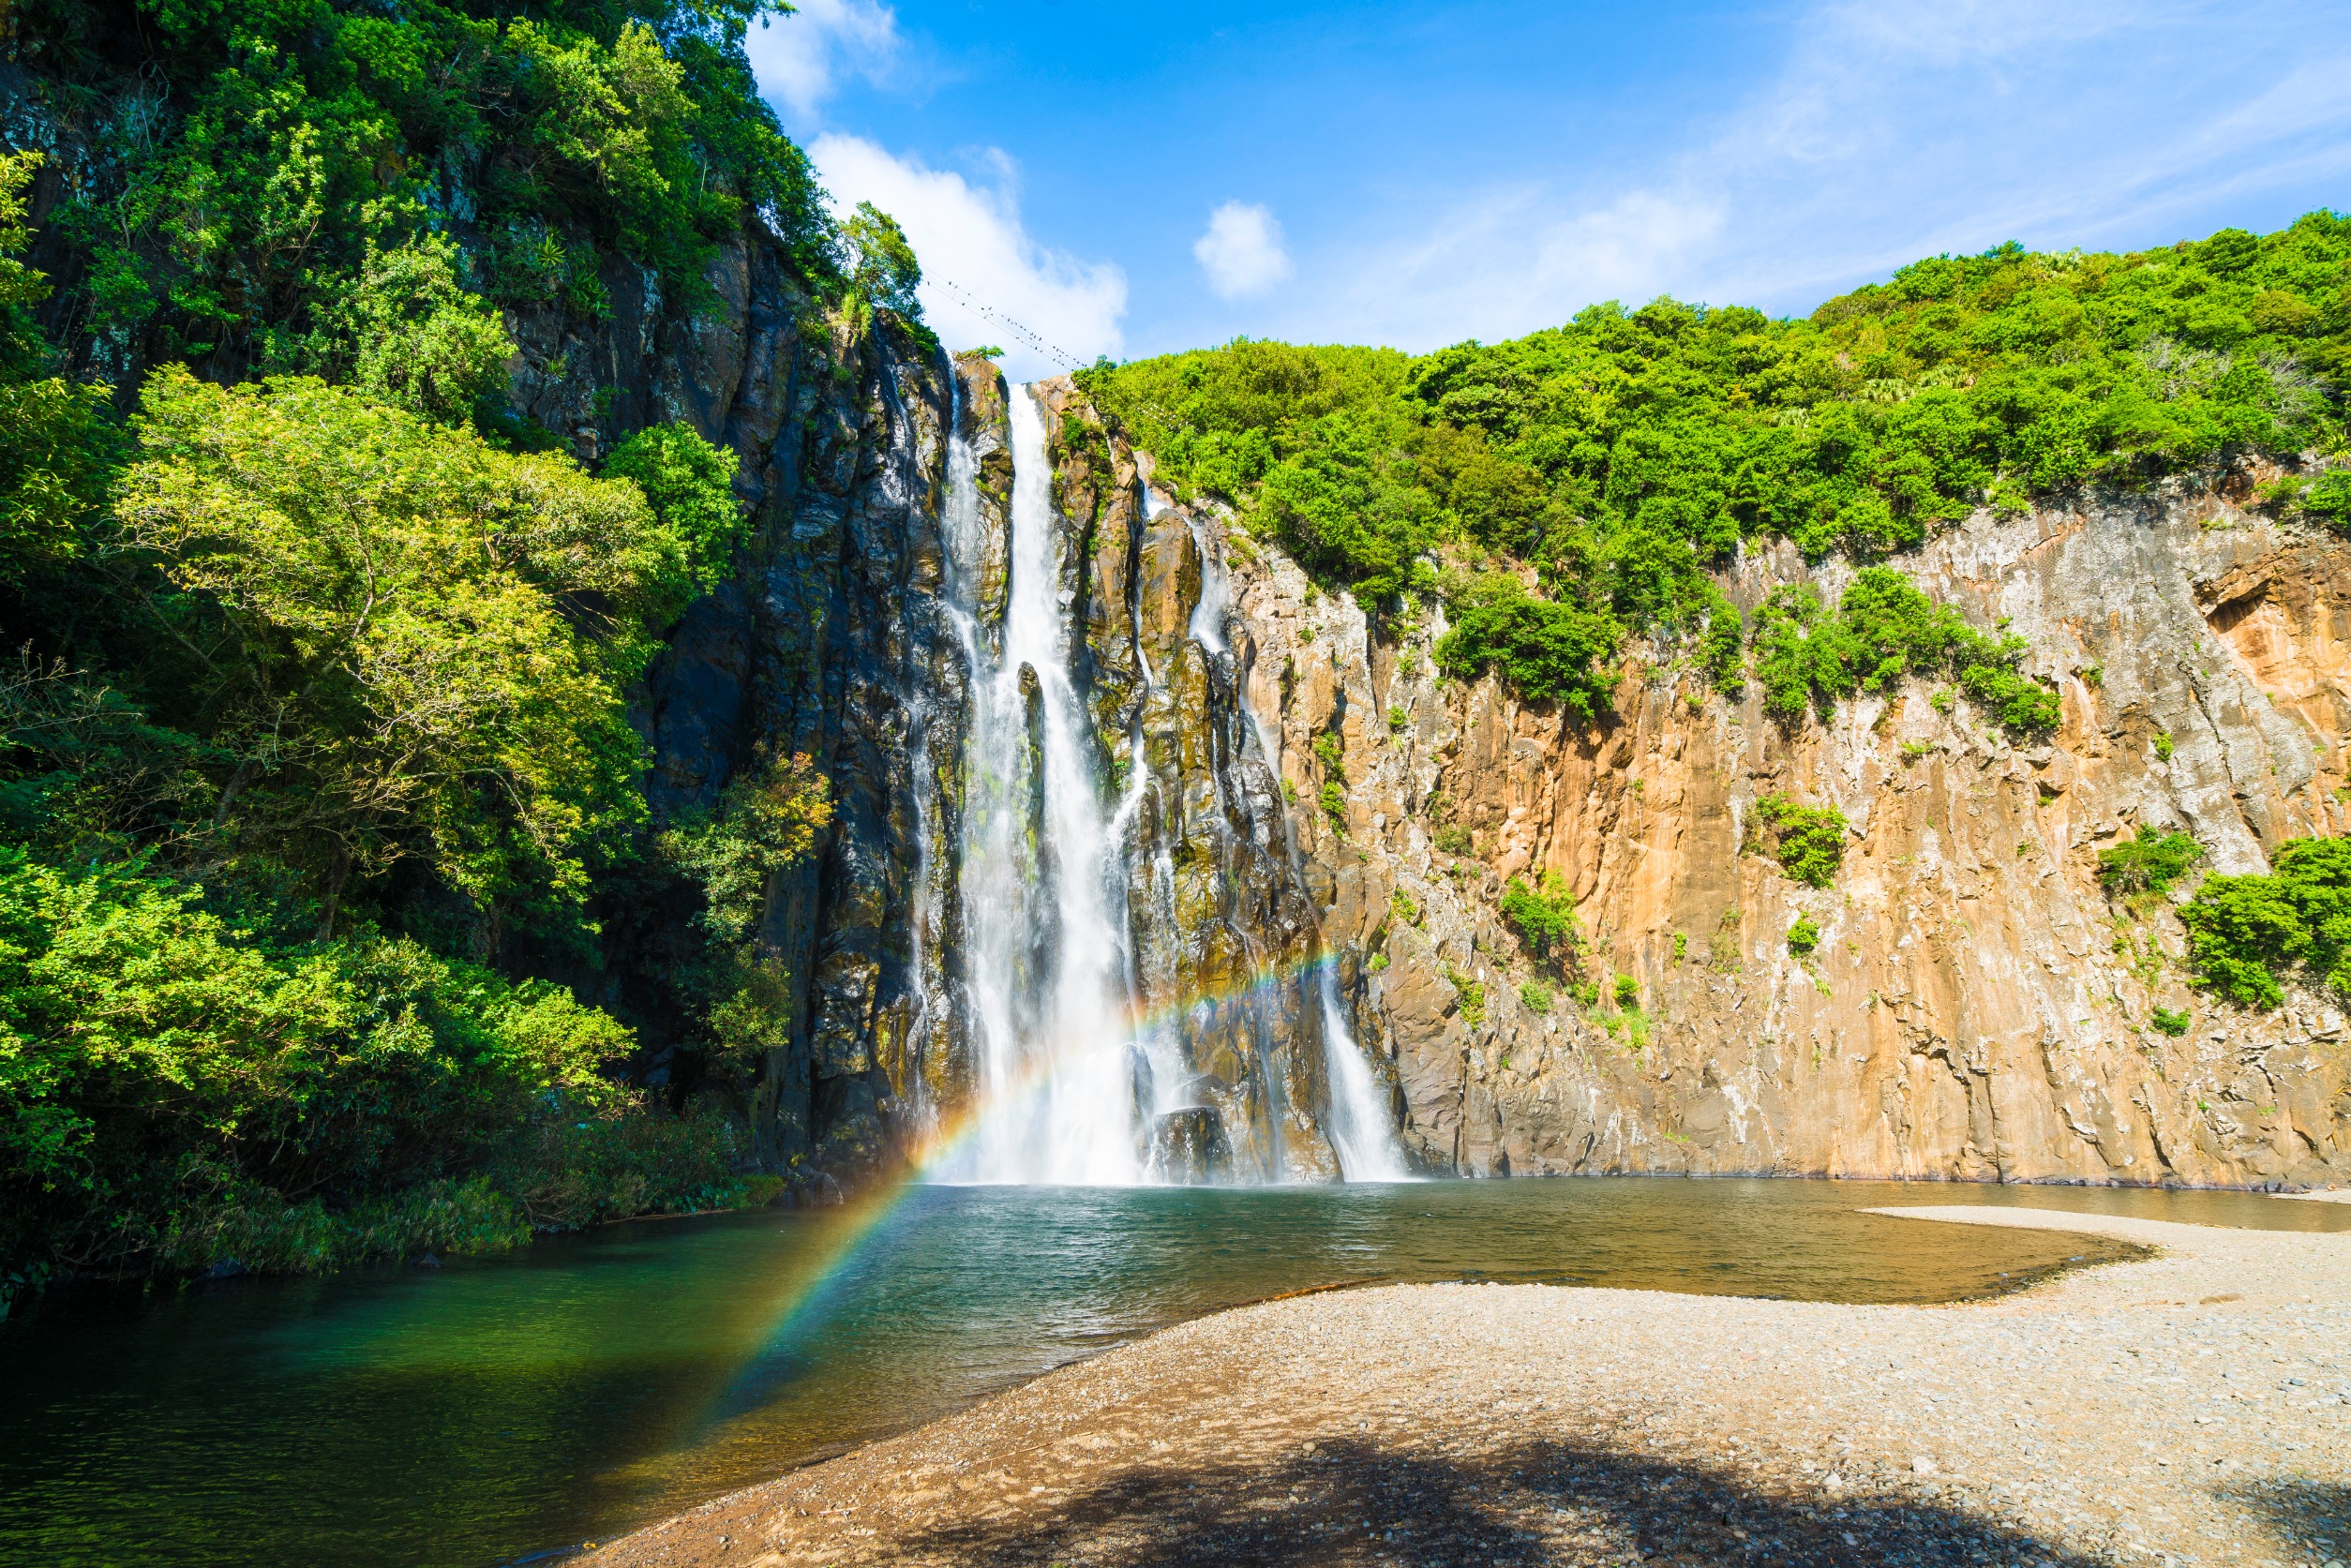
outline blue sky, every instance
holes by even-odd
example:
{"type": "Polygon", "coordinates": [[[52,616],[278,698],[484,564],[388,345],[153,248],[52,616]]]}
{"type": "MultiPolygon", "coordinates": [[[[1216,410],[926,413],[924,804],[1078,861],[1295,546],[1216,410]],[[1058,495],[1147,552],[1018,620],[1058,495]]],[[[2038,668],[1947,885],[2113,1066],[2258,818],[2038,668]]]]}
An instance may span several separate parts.
{"type": "Polygon", "coordinates": [[[1077,0],[801,0],[799,12],[754,32],[750,46],[769,97],[841,201],[873,200],[906,224],[926,269],[925,310],[951,347],[1001,342],[1016,376],[1053,367],[972,305],[1001,311],[1071,355],[1133,357],[1250,335],[1426,349],[1473,336],[1493,341],[1561,321],[1594,300],[1676,296],[1793,313],[1919,255],[1980,250],[2014,237],[2040,248],[2146,246],[2225,227],[2273,228],[2315,206],[2351,207],[2351,33],[2342,5],[2026,3],[1715,6],[1086,4],[1077,0]]]}

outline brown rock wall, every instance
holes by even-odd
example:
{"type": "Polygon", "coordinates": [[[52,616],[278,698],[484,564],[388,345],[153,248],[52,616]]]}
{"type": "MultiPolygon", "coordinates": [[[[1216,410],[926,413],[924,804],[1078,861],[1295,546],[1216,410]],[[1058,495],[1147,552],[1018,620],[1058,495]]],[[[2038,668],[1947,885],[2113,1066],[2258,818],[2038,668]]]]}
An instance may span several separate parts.
{"type": "MultiPolygon", "coordinates": [[[[1939,712],[1927,684],[1841,704],[1831,722],[1787,732],[1764,715],[1756,693],[1727,702],[1657,648],[1627,665],[1614,722],[1589,732],[1498,687],[1438,681],[1429,660],[1442,620],[1374,628],[1350,601],[1318,596],[1278,552],[1237,545],[1235,591],[1249,628],[1248,693],[1299,800],[1313,801],[1329,773],[1312,747],[1326,733],[1340,741],[1347,821],[1293,813],[1360,1029],[1406,1102],[1408,1142],[1430,1166],[1476,1173],[1581,1172],[1770,1172],[1926,1178],[2261,1184],[2351,1180],[2351,1115],[2342,999],[2302,988],[2274,1015],[2220,1007],[2183,984],[2180,927],[2166,903],[2111,900],[2095,878],[2096,852],[2140,829],[2190,828],[2218,872],[2259,871],[2283,838],[2351,827],[2343,799],[2351,695],[2351,546],[2239,510],[2225,495],[2182,486],[2017,517],[1978,516],[1899,564],[1930,590],[2030,640],[2027,667],[2063,691],[2063,724],[2043,744],[2015,744],[1961,696],[1939,712]],[[1749,842],[1756,800],[1774,792],[1841,809],[1851,824],[1840,874],[1819,890],[1794,883],[1749,842]],[[1577,897],[1584,949],[1564,975],[1535,965],[1495,911],[1505,878],[1562,873],[1577,897]],[[2195,1026],[2177,1040],[2148,1026],[2157,1005],[2191,1010],[2195,1026]],[[1809,959],[1789,952],[1785,933],[1803,914],[1823,933],[1809,959]],[[1621,1011],[1605,1000],[1619,974],[1638,983],[1640,1007],[1621,1011]],[[1559,997],[1546,1013],[1520,999],[1529,980],[1559,997]],[[1416,923],[1390,904],[1399,890],[1422,912],[1416,923]],[[1575,983],[1597,985],[1598,1004],[1567,997],[1575,983]]],[[[1850,570],[1807,567],[1784,548],[1748,555],[1727,586],[1750,607],[1778,583],[1812,575],[1834,596],[1850,570]]]]}

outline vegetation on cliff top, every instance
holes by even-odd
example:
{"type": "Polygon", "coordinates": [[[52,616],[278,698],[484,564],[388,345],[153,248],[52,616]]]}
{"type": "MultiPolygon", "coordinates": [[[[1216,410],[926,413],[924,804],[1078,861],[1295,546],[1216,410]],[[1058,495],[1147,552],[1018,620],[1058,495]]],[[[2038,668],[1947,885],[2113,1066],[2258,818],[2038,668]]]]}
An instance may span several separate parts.
{"type": "MultiPolygon", "coordinates": [[[[1523,691],[1590,710],[1626,631],[1675,634],[1718,684],[1739,675],[1737,620],[1704,574],[1745,540],[1787,538],[1807,556],[1882,560],[1980,505],[2020,507],[2035,495],[2089,480],[2135,482],[2242,451],[2337,454],[2344,447],[2343,388],[2351,372],[2351,218],[2322,210],[2268,236],[2227,230],[2198,242],[2125,255],[1995,251],[1917,261],[1794,321],[1661,298],[1635,310],[1595,305],[1564,326],[1495,346],[1467,343],[1429,354],[1244,341],[1085,373],[1087,390],[1178,483],[1226,498],[1327,585],[1376,603],[1440,589],[1433,552],[1499,562],[1513,585],[1465,575],[1444,586],[1463,633],[1448,660],[1460,671],[1498,667],[1523,691]]],[[[2045,709],[2003,653],[1944,612],[1931,650],[1906,637],[1906,653],[1945,665],[2011,727],[2033,728],[2045,709]]],[[[2351,527],[2351,474],[2289,473],[2271,499],[2351,527]]],[[[1823,682],[1784,679],[1772,693],[1783,714],[1881,675],[1876,660],[1823,682]]]]}

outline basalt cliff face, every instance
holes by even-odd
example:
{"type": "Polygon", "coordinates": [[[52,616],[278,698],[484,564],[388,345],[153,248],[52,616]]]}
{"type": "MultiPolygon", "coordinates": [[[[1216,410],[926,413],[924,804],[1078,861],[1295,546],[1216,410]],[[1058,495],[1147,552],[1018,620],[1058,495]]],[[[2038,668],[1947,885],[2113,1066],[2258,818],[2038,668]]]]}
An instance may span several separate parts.
{"type": "MultiPolygon", "coordinates": [[[[1624,1172],[1816,1174],[1970,1180],[2327,1184],[2351,1178],[2350,1043],[2339,997],[2300,989],[2270,1015],[2214,1006],[2181,983],[2181,931],[2168,905],[2111,902],[2095,878],[2095,852],[2139,829],[2190,828],[2217,872],[2256,872],[2283,838],[2346,828],[2344,740],[2351,730],[2351,547],[2239,510],[2249,484],[2083,498],[2067,510],[1970,520],[1900,564],[1932,592],[2030,639],[2029,668],[2062,686],[2064,724],[2044,744],[2018,749],[1961,699],[1945,714],[1915,685],[1788,732],[1764,717],[1757,695],[1728,703],[1665,664],[1629,667],[1610,724],[1586,731],[1497,687],[1436,683],[1427,655],[1434,626],[1393,646],[1349,604],[1312,600],[1299,573],[1269,553],[1235,570],[1238,600],[1256,642],[1251,688],[1302,794],[1317,778],[1310,738],[1340,735],[1348,780],[1346,824],[1301,819],[1359,1033],[1393,1072],[1409,1143],[1430,1167],[1477,1174],[1624,1172]],[[1585,978],[1634,978],[1639,1007],[1525,1006],[1518,986],[1536,975],[1494,908],[1504,877],[1561,872],[1580,903],[1585,978]],[[1804,888],[1746,844],[1757,799],[1774,793],[1839,807],[1852,825],[1840,873],[1828,889],[1804,888]],[[1822,933],[1809,959],[1790,953],[1786,933],[1804,915],[1822,933]],[[2149,1027],[2159,1004],[2194,1013],[2183,1038],[2149,1027]],[[1437,821],[1469,836],[1461,854],[1436,850],[1437,821]]],[[[1790,551],[1749,555],[1729,586],[1745,607],[1807,571],[1790,551]]],[[[1816,575],[1833,595],[1846,572],[1816,575]]]]}
{"type": "MultiPolygon", "coordinates": [[[[1123,853],[1129,983],[1143,1027],[1171,1031],[1204,1117],[1160,1128],[1168,1175],[1331,1175],[1333,1023],[1352,1026],[1418,1168],[1479,1175],[1626,1172],[2291,1185],[2351,1181],[2351,1041],[2338,997],[2299,988],[2275,1014],[2216,1007],[2183,985],[2179,922],[2163,902],[2111,900],[2095,878],[2095,851],[2143,829],[2190,828],[2218,872],[2258,871],[2284,838],[2343,830],[2351,702],[2351,548],[2243,509],[2252,477],[2077,499],[2069,509],[1969,519],[1901,565],[1926,589],[2029,640],[2029,668],[2062,688],[2064,722],[2044,744],[2015,747],[1962,698],[1943,710],[1916,684],[1789,730],[1661,660],[1629,662],[1612,720],[1591,729],[1499,686],[1440,680],[1430,659],[1441,617],[1402,631],[1314,590],[1280,553],[1147,486],[1148,467],[1063,381],[1036,388],[1051,432],[1059,597],[1123,853]],[[1839,807],[1852,826],[1840,874],[1825,889],[1794,883],[1750,842],[1756,801],[1772,793],[1839,807]],[[1541,971],[1496,913],[1505,878],[1551,870],[1566,878],[1586,941],[1567,973],[1541,971]],[[1318,954],[1329,958],[1339,1018],[1326,1018],[1307,980],[1318,954]],[[2149,1027],[2158,1005],[2194,1014],[2184,1038],[2149,1027]],[[1786,942],[1800,914],[1822,932],[1808,957],[1786,942]],[[1638,984],[1634,1008],[1606,1000],[1616,975],[1638,984]],[[1558,994],[1541,1012],[1520,991],[1531,979],[1558,994]],[[1344,822],[1315,804],[1339,782],[1344,822]]],[[[772,895],[769,933],[801,978],[801,1023],[770,1063],[771,1146],[841,1172],[869,1164],[974,1095],[956,863],[968,674],[943,612],[948,431],[959,431],[978,466],[983,541],[1008,535],[1007,389],[984,364],[936,365],[887,341],[801,337],[762,382],[765,414],[726,416],[767,521],[752,569],[690,617],[649,703],[663,790],[707,798],[740,757],[782,747],[821,755],[841,812],[823,854],[772,895]]],[[[1812,578],[1834,596],[1847,573],[1761,549],[1727,584],[1749,608],[1779,583],[1812,578]]],[[[1002,600],[1008,545],[968,560],[982,617],[1002,600]]]]}

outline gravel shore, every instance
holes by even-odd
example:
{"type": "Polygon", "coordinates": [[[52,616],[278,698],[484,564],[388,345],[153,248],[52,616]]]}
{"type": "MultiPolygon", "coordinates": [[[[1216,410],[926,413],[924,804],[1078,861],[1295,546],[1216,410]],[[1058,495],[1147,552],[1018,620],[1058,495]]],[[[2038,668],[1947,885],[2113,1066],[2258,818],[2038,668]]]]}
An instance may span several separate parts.
{"type": "Polygon", "coordinates": [[[2351,1235],[2239,1231],[2043,1210],[1921,1206],[1876,1211],[1909,1219],[2094,1232],[2159,1250],[2151,1259],[2077,1272],[2013,1297],[1945,1307],[1856,1307],[1537,1286],[1423,1285],[1355,1290],[1265,1303],[1172,1328],[918,1430],[729,1496],[594,1552],[599,1565],[1412,1563],[2085,1564],[2160,1562],[2252,1568],[2338,1568],[2351,1554],[2351,1235]]]}

